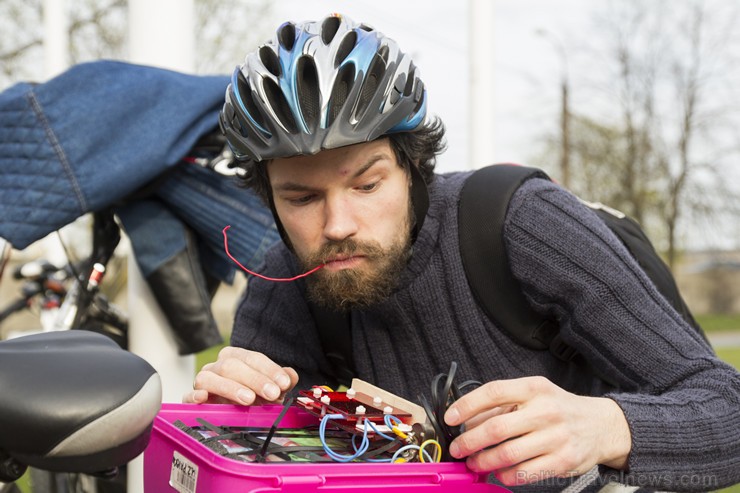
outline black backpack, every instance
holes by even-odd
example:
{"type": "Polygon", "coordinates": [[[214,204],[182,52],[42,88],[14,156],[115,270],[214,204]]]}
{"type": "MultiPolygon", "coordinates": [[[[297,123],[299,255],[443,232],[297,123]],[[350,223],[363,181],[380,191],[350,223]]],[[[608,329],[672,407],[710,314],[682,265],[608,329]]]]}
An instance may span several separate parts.
{"type": "MultiPolygon", "coordinates": [[[[542,317],[531,309],[509,267],[503,237],[504,221],[511,198],[522,184],[532,178],[551,179],[540,169],[522,166],[499,164],[478,169],[466,181],[462,188],[458,210],[460,252],[467,279],[476,300],[488,317],[522,346],[534,349],[548,350],[561,360],[582,364],[586,364],[575,350],[564,342],[559,335],[559,326],[556,320],[542,317]]],[[[638,223],[620,212],[600,204],[583,202],[597,214],[622,242],[665,298],[690,325],[706,340],[705,335],[682,298],[673,276],[638,223]]],[[[348,315],[338,315],[311,307],[325,354],[334,368],[334,373],[340,383],[348,384],[353,373],[350,321],[348,315]]],[[[603,380],[610,382],[605,376],[599,375],[603,380]]]]}
{"type": "MultiPolygon", "coordinates": [[[[460,250],[468,282],[478,303],[489,318],[521,344],[532,349],[548,349],[561,360],[574,361],[578,353],[561,340],[557,321],[539,316],[530,307],[510,270],[503,239],[503,226],[509,202],[516,191],[524,182],[532,178],[549,179],[548,175],[536,168],[513,165],[492,165],[475,171],[466,181],[461,192],[458,214],[460,250]]],[[[609,207],[584,201],[619,238],[660,292],[681,316],[706,340],[704,333],[681,296],[673,276],[638,223],[631,218],[609,207]]]]}

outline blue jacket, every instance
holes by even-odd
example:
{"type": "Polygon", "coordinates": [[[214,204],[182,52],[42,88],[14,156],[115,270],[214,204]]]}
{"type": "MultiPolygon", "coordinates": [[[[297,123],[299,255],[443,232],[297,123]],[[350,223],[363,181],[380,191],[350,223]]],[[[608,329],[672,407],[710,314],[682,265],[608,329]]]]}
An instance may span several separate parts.
{"type": "Polygon", "coordinates": [[[154,201],[130,204],[119,210],[143,273],[147,275],[186,244],[181,229],[186,225],[195,231],[204,244],[208,270],[222,280],[230,280],[235,269],[224,253],[221,231],[225,225],[231,224],[230,249],[244,263],[253,266],[258,263],[265,248],[277,239],[271,214],[252,193],[236,186],[231,179],[193,165],[183,165],[180,160],[200,137],[216,128],[229,76],[197,76],[116,61],[97,61],[78,65],[44,84],[19,83],[0,93],[0,235],[19,250],[87,213],[114,205],[152,180],[168,172],[155,193],[154,201]]]}

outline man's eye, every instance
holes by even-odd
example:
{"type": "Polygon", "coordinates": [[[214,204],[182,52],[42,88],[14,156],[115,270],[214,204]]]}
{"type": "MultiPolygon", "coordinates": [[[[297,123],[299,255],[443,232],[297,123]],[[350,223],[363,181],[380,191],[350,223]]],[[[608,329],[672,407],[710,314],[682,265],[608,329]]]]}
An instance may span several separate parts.
{"type": "Polygon", "coordinates": [[[380,182],[372,182],[359,187],[358,186],[359,190],[367,192],[375,190],[378,186],[380,182]]]}
{"type": "Polygon", "coordinates": [[[293,205],[304,205],[309,203],[313,200],[314,196],[315,195],[306,195],[302,196],[288,199],[288,202],[292,204],[293,205]]]}

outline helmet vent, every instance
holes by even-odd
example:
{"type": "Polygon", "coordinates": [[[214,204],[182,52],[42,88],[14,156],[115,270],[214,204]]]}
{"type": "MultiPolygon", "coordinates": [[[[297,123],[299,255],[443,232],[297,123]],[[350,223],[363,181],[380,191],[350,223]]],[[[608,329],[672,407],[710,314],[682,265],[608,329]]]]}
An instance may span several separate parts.
{"type": "Polygon", "coordinates": [[[341,42],[337,50],[334,64],[335,68],[339,66],[346,58],[351,52],[355,46],[357,41],[357,34],[354,30],[348,32],[344,37],[341,42]]]}
{"type": "Polygon", "coordinates": [[[237,83],[239,96],[250,117],[260,126],[264,128],[265,124],[261,113],[258,108],[258,107],[253,98],[252,89],[248,81],[240,70],[237,75],[237,83]]]}
{"type": "Polygon", "coordinates": [[[409,67],[409,72],[405,87],[403,93],[404,96],[410,96],[413,89],[414,81],[416,77],[416,67],[412,62],[409,67]]]}
{"type": "Polygon", "coordinates": [[[278,42],[285,50],[290,51],[292,50],[295,43],[296,32],[294,23],[287,22],[282,25],[279,29],[277,33],[278,42]]]}
{"type": "Polygon", "coordinates": [[[409,118],[409,119],[413,117],[421,108],[424,102],[424,98],[422,97],[424,92],[424,85],[419,79],[415,89],[415,98],[417,102],[409,118]]]}
{"type": "Polygon", "coordinates": [[[363,23],[359,25],[359,28],[367,32],[371,32],[375,30],[370,26],[367,25],[363,23]]]}
{"type": "Polygon", "coordinates": [[[378,89],[379,83],[382,79],[385,72],[385,63],[383,62],[382,55],[379,54],[374,57],[362,87],[356,112],[357,118],[360,118],[368,108],[370,102],[378,89]]]}
{"type": "Polygon", "coordinates": [[[328,128],[339,114],[344,106],[346,102],[354,81],[354,65],[348,64],[341,68],[338,74],[329,100],[328,111],[326,126],[328,128]]]}
{"type": "Polygon", "coordinates": [[[271,107],[276,117],[289,133],[297,133],[297,126],[289,105],[276,82],[271,79],[265,78],[263,81],[265,93],[270,107],[271,107]]]}
{"type": "Polygon", "coordinates": [[[277,55],[270,46],[262,46],[259,50],[259,58],[270,73],[279,78],[281,74],[281,69],[279,60],[277,55]]]}
{"type": "Polygon", "coordinates": [[[322,24],[321,31],[321,39],[325,45],[329,45],[334,38],[338,30],[341,23],[341,18],[334,16],[330,16],[325,19],[322,24]]]}
{"type": "Polygon", "coordinates": [[[378,53],[383,62],[383,63],[387,65],[388,60],[389,50],[388,46],[384,44],[379,48],[378,53]]]}
{"type": "Polygon", "coordinates": [[[315,128],[318,119],[320,108],[320,100],[317,70],[312,58],[304,56],[299,59],[297,66],[297,86],[298,102],[305,122],[309,130],[315,128]]]}

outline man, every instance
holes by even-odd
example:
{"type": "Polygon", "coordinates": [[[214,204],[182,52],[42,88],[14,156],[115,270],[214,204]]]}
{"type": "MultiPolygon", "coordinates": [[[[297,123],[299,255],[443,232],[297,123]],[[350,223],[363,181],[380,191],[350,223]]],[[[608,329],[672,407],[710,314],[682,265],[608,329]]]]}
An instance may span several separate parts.
{"type": "Polygon", "coordinates": [[[243,404],[279,400],[290,388],[331,381],[333,368],[323,351],[314,318],[317,309],[349,314],[356,376],[408,399],[427,392],[432,379],[458,361],[461,378],[485,382],[456,401],[443,417],[450,427],[465,423],[464,431],[450,444],[450,453],[476,471],[491,471],[505,485],[540,482],[533,490],[553,490],[552,478],[579,476],[578,485],[603,484],[611,478],[656,488],[704,490],[740,481],[740,375],[717,359],[710,347],[670,307],[612,233],[572,195],[546,180],[531,179],[516,192],[507,213],[504,235],[510,265],[534,311],[558,316],[562,337],[585,357],[595,372],[560,361],[546,351],[530,350],[515,343],[484,315],[469,289],[460,259],[457,229],[457,199],[468,173],[433,175],[434,157],[442,148],[442,124],[425,119],[426,93],[410,58],[385,36],[342,16],[330,16],[319,23],[283,24],[272,41],[250,55],[233,76],[221,117],[222,129],[247,172],[246,180],[270,205],[284,241],[271,251],[261,272],[273,278],[292,279],[309,269],[324,266],[304,279],[285,283],[253,278],[237,314],[230,346],[199,373],[186,402],[235,402],[243,404]],[[610,385],[594,374],[609,375],[610,385]]]}

